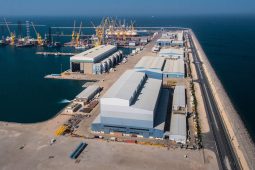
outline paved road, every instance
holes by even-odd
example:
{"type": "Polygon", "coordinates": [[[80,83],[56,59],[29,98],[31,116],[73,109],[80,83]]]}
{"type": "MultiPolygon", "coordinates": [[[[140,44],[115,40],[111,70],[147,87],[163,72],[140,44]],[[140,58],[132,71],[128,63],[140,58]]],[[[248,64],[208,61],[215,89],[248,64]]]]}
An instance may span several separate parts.
{"type": "Polygon", "coordinates": [[[241,169],[238,163],[237,157],[236,156],[234,152],[225,128],[222,121],[221,116],[209,85],[208,80],[203,70],[202,62],[200,60],[196,49],[193,41],[191,35],[189,35],[189,37],[191,48],[193,54],[196,70],[198,74],[198,79],[202,92],[202,96],[205,104],[205,108],[207,113],[210,129],[215,142],[215,148],[218,156],[218,160],[220,165],[220,169],[233,169],[231,170],[241,169]]]}

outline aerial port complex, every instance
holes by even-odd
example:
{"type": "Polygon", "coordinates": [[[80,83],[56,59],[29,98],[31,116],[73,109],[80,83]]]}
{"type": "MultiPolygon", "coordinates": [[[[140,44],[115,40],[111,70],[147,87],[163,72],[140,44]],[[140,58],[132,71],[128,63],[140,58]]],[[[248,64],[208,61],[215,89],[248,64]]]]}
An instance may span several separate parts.
{"type": "Polygon", "coordinates": [[[15,46],[16,48],[34,46],[42,46],[46,49],[64,46],[70,46],[83,51],[72,53],[58,53],[46,51],[40,51],[40,55],[49,55],[70,56],[70,69],[44,76],[48,79],[59,79],[84,81],[83,90],[64,108],[53,118],[47,121],[35,124],[21,124],[1,122],[3,127],[0,132],[1,150],[6,151],[5,155],[1,155],[0,165],[7,169],[132,169],[254,169],[255,165],[254,147],[247,132],[245,127],[224,91],[222,86],[208,60],[193,31],[189,28],[167,27],[135,27],[134,21],[126,25],[107,16],[97,27],[93,24],[90,28],[95,29],[94,35],[82,35],[82,22],[77,29],[75,21],[70,36],[70,42],[62,43],[53,40],[54,34],[51,27],[43,40],[34,23],[26,21],[27,37],[18,37],[10,30],[8,22],[3,19],[9,33],[9,37],[2,37],[1,46],[15,46]],[[31,38],[29,31],[30,26],[35,31],[37,38],[31,38]],[[238,130],[233,122],[239,122],[238,130]],[[27,163],[21,165],[22,161],[27,163]]]}

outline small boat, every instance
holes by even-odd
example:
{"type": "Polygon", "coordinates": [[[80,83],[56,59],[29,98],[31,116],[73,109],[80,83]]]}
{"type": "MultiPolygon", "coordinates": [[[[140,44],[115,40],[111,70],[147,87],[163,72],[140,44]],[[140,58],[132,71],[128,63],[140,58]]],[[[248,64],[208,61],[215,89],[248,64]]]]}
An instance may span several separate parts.
{"type": "Polygon", "coordinates": [[[0,40],[0,47],[4,47],[4,46],[8,45],[4,40],[0,40]]]}
{"type": "Polygon", "coordinates": [[[78,45],[80,46],[75,46],[75,49],[79,50],[86,49],[89,47],[85,45],[78,45]]]}
{"type": "Polygon", "coordinates": [[[30,47],[34,46],[34,44],[27,42],[29,43],[19,43],[15,44],[15,47],[21,47],[19,48],[24,47],[30,47]]]}

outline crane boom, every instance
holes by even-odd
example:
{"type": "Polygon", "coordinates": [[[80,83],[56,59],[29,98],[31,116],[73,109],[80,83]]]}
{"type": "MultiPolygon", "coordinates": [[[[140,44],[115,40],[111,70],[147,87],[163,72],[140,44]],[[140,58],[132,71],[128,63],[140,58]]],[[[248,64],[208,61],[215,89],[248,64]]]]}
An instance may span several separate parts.
{"type": "Polygon", "coordinates": [[[11,32],[7,22],[5,18],[4,19],[5,23],[7,27],[8,31],[11,37],[11,32]]]}
{"type": "Polygon", "coordinates": [[[37,34],[36,28],[35,27],[32,21],[31,24],[36,34],[37,34]]]}
{"type": "Polygon", "coordinates": [[[80,24],[79,32],[79,36],[81,33],[82,25],[82,21],[80,24]]]}
{"type": "Polygon", "coordinates": [[[39,46],[43,45],[43,41],[41,36],[37,31],[35,27],[33,22],[31,22],[31,24],[36,34],[37,38],[37,42],[39,46]]]}

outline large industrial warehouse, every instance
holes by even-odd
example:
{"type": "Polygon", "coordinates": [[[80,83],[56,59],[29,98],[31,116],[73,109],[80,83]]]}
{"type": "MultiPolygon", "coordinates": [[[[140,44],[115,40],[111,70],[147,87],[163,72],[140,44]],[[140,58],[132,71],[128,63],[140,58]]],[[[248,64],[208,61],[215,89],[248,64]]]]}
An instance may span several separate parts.
{"type": "Polygon", "coordinates": [[[162,80],[162,72],[165,60],[161,57],[147,56],[143,56],[145,57],[141,58],[139,62],[135,65],[134,69],[139,72],[143,72],[147,74],[148,77],[153,78],[159,79],[162,80]]]}
{"type": "Polygon", "coordinates": [[[105,94],[100,100],[100,113],[97,117],[92,124],[92,131],[99,132],[109,133],[114,132],[120,132],[126,134],[134,134],[141,135],[144,137],[157,137],[162,138],[164,135],[164,126],[167,110],[169,94],[168,90],[164,90],[161,87],[162,80],[152,78],[148,77],[145,73],[139,72],[132,70],[128,70],[119,78],[105,94]]]}
{"type": "Polygon", "coordinates": [[[185,86],[181,85],[177,85],[179,86],[175,86],[173,98],[172,109],[172,111],[180,111],[185,112],[186,110],[185,111],[186,107],[186,101],[185,86]]]}
{"type": "Polygon", "coordinates": [[[162,48],[159,53],[158,55],[161,57],[169,58],[174,59],[184,59],[184,49],[182,48],[162,48]]]}
{"type": "Polygon", "coordinates": [[[180,114],[172,113],[171,116],[170,131],[169,136],[169,140],[175,141],[175,142],[179,143],[186,144],[187,134],[187,124],[186,115],[184,114],[180,114]]]}
{"type": "Polygon", "coordinates": [[[96,85],[91,85],[84,89],[81,93],[77,95],[75,99],[76,101],[87,102],[94,98],[94,97],[100,90],[100,86],[95,84],[96,85]]]}
{"type": "Polygon", "coordinates": [[[186,108],[186,101],[185,86],[181,85],[179,85],[175,87],[174,91],[172,109],[170,125],[170,128],[169,139],[177,142],[178,143],[186,144],[187,134],[187,127],[186,108]]]}
{"type": "Polygon", "coordinates": [[[166,78],[183,78],[185,77],[185,73],[184,60],[182,59],[167,59],[165,63],[165,65],[163,71],[163,76],[164,80],[166,78]]]}
{"type": "Polygon", "coordinates": [[[183,47],[184,43],[183,38],[183,31],[174,31],[172,32],[167,32],[162,34],[161,38],[157,40],[156,44],[161,47],[172,46],[174,46],[183,47]]]}
{"type": "Polygon", "coordinates": [[[122,51],[117,51],[117,47],[112,45],[100,45],[102,46],[95,47],[71,57],[70,60],[70,70],[73,72],[78,72],[86,74],[101,74],[105,72],[109,71],[109,69],[113,67],[119,62],[122,60],[122,51]]]}

